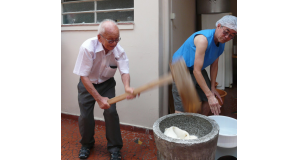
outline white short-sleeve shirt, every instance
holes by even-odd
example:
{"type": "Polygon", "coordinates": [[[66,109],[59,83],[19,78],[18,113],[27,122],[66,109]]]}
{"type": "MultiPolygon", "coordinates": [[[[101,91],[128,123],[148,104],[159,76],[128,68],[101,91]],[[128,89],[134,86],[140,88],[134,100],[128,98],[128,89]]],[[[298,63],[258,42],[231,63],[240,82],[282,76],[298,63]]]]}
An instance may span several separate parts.
{"type": "Polygon", "coordinates": [[[81,45],[73,73],[82,76],[87,76],[93,84],[97,84],[101,83],[105,81],[114,76],[115,73],[118,67],[121,75],[125,73],[129,73],[129,66],[128,59],[124,50],[118,43],[115,48],[106,54],[101,43],[98,40],[96,36],[87,40],[81,45]]]}

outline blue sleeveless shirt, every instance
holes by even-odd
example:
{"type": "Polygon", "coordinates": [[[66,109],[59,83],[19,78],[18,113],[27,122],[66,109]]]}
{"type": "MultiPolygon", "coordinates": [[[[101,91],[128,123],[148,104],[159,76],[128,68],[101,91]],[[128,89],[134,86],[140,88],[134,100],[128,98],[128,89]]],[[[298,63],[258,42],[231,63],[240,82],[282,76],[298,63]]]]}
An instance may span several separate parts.
{"type": "Polygon", "coordinates": [[[195,36],[200,34],[205,36],[207,38],[208,44],[207,48],[205,52],[204,60],[202,70],[213,63],[223,52],[224,51],[225,43],[219,43],[219,47],[218,45],[217,47],[214,41],[214,37],[215,29],[206,29],[208,30],[203,30],[193,33],[184,43],[174,54],[172,58],[172,62],[175,62],[178,58],[182,57],[185,61],[186,64],[189,69],[189,70],[193,70],[194,66],[195,56],[196,47],[194,43],[194,40],[195,36]]]}

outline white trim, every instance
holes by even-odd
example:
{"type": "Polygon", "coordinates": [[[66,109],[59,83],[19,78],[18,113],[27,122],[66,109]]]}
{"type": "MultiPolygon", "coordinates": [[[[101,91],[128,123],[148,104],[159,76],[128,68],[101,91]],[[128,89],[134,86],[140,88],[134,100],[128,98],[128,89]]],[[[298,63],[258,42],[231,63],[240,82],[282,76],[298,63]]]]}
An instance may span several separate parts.
{"type": "MultiPolygon", "coordinates": [[[[78,24],[74,25],[62,25],[61,27],[61,31],[97,31],[98,29],[99,24],[89,24],[91,25],[82,24],[84,25],[78,24]]],[[[118,23],[118,26],[120,30],[127,30],[134,29],[134,23],[127,23],[121,24],[123,23],[118,23]]]]}

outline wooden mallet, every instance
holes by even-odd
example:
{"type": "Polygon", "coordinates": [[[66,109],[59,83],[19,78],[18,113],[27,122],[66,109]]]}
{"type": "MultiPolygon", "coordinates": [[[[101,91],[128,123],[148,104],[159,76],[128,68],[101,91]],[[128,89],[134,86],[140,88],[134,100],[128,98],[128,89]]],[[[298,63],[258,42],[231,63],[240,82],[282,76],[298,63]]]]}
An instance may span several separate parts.
{"type": "MultiPolygon", "coordinates": [[[[164,76],[157,80],[151,82],[138,88],[134,89],[133,94],[135,95],[153,88],[159,86],[172,83],[174,79],[178,91],[181,98],[182,102],[185,112],[189,112],[196,113],[201,111],[201,105],[202,103],[198,97],[198,95],[196,91],[189,72],[183,59],[180,59],[175,62],[176,63],[170,64],[170,68],[171,72],[165,76],[164,76]]],[[[125,93],[123,94],[115,97],[108,100],[108,104],[113,104],[120,101],[124,100],[130,94],[126,93],[125,93]]]]}

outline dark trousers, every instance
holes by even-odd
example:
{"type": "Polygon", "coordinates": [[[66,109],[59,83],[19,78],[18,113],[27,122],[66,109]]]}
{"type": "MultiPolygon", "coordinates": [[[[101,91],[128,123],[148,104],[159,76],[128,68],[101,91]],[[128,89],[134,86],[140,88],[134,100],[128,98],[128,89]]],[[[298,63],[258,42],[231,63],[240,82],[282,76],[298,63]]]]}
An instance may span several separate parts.
{"type": "MultiPolygon", "coordinates": [[[[175,83],[173,81],[172,88],[172,92],[174,103],[174,107],[176,111],[178,111],[185,112],[183,106],[181,99],[179,94],[175,83]]],[[[202,102],[205,101],[207,102],[208,100],[205,94],[202,90],[197,81],[196,80],[195,75],[194,77],[193,71],[190,70],[190,73],[192,80],[197,92],[199,98],[202,102]]],[[[211,82],[209,78],[206,70],[204,68],[201,72],[206,82],[206,83],[210,90],[211,88],[211,82]]]]}
{"type": "MultiPolygon", "coordinates": [[[[77,87],[78,89],[78,99],[80,111],[80,115],[78,120],[80,133],[82,138],[81,137],[80,143],[84,146],[90,147],[94,145],[95,141],[94,137],[95,131],[94,110],[95,100],[91,94],[87,91],[80,79],[77,87]]],[[[104,115],[106,130],[107,148],[109,152],[120,151],[123,145],[120,128],[119,117],[116,108],[116,104],[112,104],[109,109],[105,109],[103,115],[104,115]]],[[[93,84],[95,88],[101,96],[111,98],[115,97],[115,89],[116,83],[113,77],[108,80],[100,84],[93,84]]]]}

